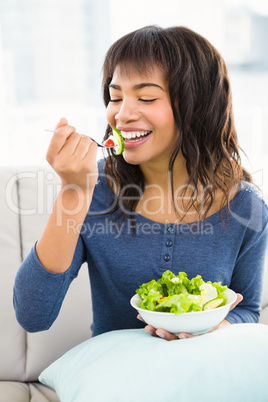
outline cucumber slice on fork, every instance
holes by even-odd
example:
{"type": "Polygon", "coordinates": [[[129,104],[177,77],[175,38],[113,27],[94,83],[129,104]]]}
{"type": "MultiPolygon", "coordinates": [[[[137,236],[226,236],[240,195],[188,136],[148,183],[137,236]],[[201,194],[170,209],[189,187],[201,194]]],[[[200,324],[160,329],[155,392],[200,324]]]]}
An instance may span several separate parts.
{"type": "Polygon", "coordinates": [[[114,128],[113,129],[113,135],[117,141],[118,145],[115,145],[115,151],[116,155],[119,155],[123,153],[125,146],[123,137],[121,133],[118,129],[114,128]]]}

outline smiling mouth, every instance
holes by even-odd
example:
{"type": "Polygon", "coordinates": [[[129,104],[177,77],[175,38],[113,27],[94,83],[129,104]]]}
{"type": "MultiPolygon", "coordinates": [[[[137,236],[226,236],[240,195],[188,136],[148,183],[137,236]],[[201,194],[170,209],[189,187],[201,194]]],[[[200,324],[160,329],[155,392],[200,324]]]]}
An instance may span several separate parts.
{"type": "Polygon", "coordinates": [[[129,142],[137,142],[143,139],[149,135],[153,131],[139,131],[127,132],[121,131],[121,133],[124,139],[124,141],[129,142]]]}

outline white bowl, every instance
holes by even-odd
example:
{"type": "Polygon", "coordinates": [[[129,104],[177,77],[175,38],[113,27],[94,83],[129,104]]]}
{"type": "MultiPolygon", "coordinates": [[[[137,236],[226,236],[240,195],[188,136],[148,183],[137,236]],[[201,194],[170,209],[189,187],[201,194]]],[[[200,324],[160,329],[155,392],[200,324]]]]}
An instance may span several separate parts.
{"type": "Polygon", "coordinates": [[[172,313],[151,311],[140,308],[140,305],[142,300],[138,294],[135,295],[131,298],[130,303],[139,313],[143,319],[147,324],[151,325],[157,329],[161,328],[177,335],[179,332],[186,332],[194,334],[199,334],[207,332],[217,325],[227,316],[232,304],[236,301],[237,295],[235,292],[230,289],[226,289],[224,293],[227,298],[227,302],[226,305],[213,309],[204,311],[182,313],[178,315],[172,313]]]}

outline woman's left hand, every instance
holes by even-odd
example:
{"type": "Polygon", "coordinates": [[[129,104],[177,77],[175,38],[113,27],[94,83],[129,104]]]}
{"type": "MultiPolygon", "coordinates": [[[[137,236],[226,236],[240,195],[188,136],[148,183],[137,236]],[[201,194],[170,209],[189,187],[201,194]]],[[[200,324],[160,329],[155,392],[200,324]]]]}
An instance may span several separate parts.
{"type": "MultiPolygon", "coordinates": [[[[174,334],[167,331],[163,329],[157,329],[150,325],[146,325],[148,326],[145,326],[145,331],[153,336],[155,336],[168,340],[168,341],[178,339],[182,339],[195,337],[201,335],[194,335],[190,333],[188,333],[182,332],[177,335],[174,334]]],[[[224,319],[221,323],[214,327],[209,331],[207,332],[212,332],[216,330],[217,329],[230,324],[227,320],[224,319]]],[[[232,305],[230,311],[236,307],[243,299],[243,297],[241,294],[237,294],[237,298],[235,302],[232,305]]],[[[139,314],[137,318],[143,321],[143,320],[139,314]]]]}

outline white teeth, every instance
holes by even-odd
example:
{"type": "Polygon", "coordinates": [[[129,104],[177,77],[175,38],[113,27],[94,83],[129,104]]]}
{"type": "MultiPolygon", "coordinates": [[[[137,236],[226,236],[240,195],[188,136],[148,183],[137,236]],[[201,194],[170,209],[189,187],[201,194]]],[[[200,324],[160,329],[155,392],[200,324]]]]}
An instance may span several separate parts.
{"type": "Polygon", "coordinates": [[[127,132],[121,131],[121,133],[124,139],[133,139],[141,137],[151,132],[149,131],[139,131],[127,132]]]}

